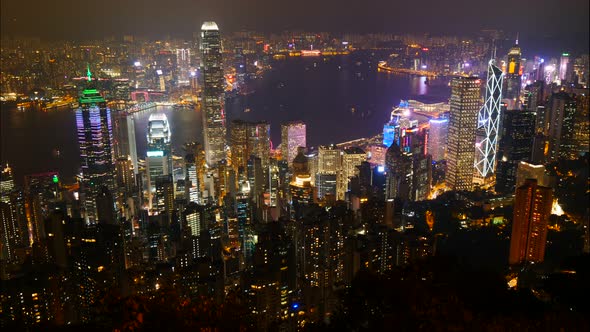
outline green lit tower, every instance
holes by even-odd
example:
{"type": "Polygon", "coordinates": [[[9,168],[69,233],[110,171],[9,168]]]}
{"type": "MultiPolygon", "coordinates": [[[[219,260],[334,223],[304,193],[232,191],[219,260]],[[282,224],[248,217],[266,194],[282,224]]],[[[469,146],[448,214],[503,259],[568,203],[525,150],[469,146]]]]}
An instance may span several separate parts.
{"type": "Polygon", "coordinates": [[[91,224],[98,222],[96,198],[104,186],[113,192],[114,188],[114,173],[111,112],[105,100],[96,89],[91,88],[92,77],[89,67],[87,69],[88,85],[79,100],[80,105],[76,112],[77,133],[81,159],[82,180],[81,187],[81,198],[85,213],[86,222],[91,224]]]}

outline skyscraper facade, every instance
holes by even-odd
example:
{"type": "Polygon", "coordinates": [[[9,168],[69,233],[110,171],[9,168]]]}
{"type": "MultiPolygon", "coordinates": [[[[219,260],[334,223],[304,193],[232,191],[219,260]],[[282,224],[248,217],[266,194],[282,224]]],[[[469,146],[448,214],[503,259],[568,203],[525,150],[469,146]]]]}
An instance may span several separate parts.
{"type": "Polygon", "coordinates": [[[161,176],[167,175],[172,173],[171,130],[166,115],[161,113],[156,113],[149,116],[147,139],[148,143],[147,150],[147,156],[146,160],[147,172],[148,195],[150,199],[150,206],[154,203],[152,199],[156,191],[156,179],[161,176]]]}
{"type": "Polygon", "coordinates": [[[281,149],[282,159],[286,161],[290,165],[293,160],[297,154],[297,148],[301,146],[302,147],[306,147],[306,125],[301,121],[296,121],[287,123],[281,125],[281,149]]]}
{"type": "Polygon", "coordinates": [[[219,29],[215,22],[204,22],[201,28],[201,55],[202,67],[201,71],[203,83],[202,92],[202,110],[204,133],[204,139],[207,165],[216,165],[220,160],[225,159],[226,131],[224,108],[224,78],[222,66],[221,41],[219,29]]]}
{"type": "Polygon", "coordinates": [[[496,177],[496,191],[503,193],[510,193],[514,192],[517,168],[520,161],[530,161],[532,157],[533,147],[533,142],[535,135],[535,112],[524,110],[509,110],[503,113],[502,122],[502,133],[498,149],[496,177]]]}
{"type": "Polygon", "coordinates": [[[521,50],[517,40],[515,45],[509,50],[508,57],[508,61],[506,71],[505,84],[503,85],[504,89],[504,93],[502,94],[508,101],[510,109],[518,107],[519,100],[521,87],[521,73],[520,69],[521,65],[521,50]]]}
{"type": "Polygon", "coordinates": [[[432,160],[438,162],[446,158],[446,148],[448,128],[448,118],[438,118],[429,120],[429,130],[427,146],[428,148],[428,153],[432,156],[432,160]]]}
{"type": "Polygon", "coordinates": [[[97,223],[96,197],[102,186],[106,186],[109,190],[114,191],[114,166],[113,157],[111,112],[104,99],[96,89],[86,89],[79,100],[80,106],[76,112],[77,133],[80,150],[81,159],[83,196],[82,200],[84,205],[86,220],[89,223],[97,223]]]}
{"type": "Polygon", "coordinates": [[[560,158],[571,159],[575,159],[578,151],[576,145],[574,123],[577,105],[575,99],[571,97],[568,93],[561,91],[552,95],[549,102],[549,111],[548,152],[548,160],[554,161],[560,158]]]}
{"type": "Polygon", "coordinates": [[[475,134],[477,126],[478,114],[480,107],[480,88],[481,80],[476,77],[458,77],[451,80],[451,91],[447,154],[447,163],[446,182],[448,187],[453,190],[471,190],[473,185],[475,149],[475,134]]]}
{"type": "Polygon", "coordinates": [[[544,258],[548,223],[551,212],[553,197],[552,189],[547,187],[539,186],[536,180],[530,179],[525,181],[525,184],[517,188],[515,198],[509,262],[512,265],[520,264],[529,262],[534,263],[542,262],[544,258]]]}
{"type": "Polygon", "coordinates": [[[502,71],[496,65],[493,59],[489,61],[487,75],[484,104],[479,113],[478,118],[476,137],[476,152],[475,167],[477,172],[477,176],[484,179],[494,174],[496,166],[496,158],[499,134],[500,119],[503,75],[502,71]]]}

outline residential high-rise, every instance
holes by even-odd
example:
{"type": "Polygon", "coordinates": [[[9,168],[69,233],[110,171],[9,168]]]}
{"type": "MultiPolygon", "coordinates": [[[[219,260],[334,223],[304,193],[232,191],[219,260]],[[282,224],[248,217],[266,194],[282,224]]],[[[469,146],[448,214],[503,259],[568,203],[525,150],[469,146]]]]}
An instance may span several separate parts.
{"type": "Polygon", "coordinates": [[[453,190],[471,190],[473,185],[475,149],[475,134],[477,126],[478,113],[480,108],[480,90],[481,80],[476,77],[458,77],[451,80],[451,91],[447,154],[447,162],[446,183],[449,188],[453,190]]]}
{"type": "Polygon", "coordinates": [[[475,156],[475,166],[478,178],[486,179],[494,174],[496,167],[496,157],[498,144],[501,107],[503,72],[495,65],[495,61],[491,59],[488,64],[487,79],[486,84],[484,104],[479,113],[478,118],[476,135],[475,156]]]}
{"type": "Polygon", "coordinates": [[[82,174],[82,200],[85,211],[85,218],[88,223],[95,223],[97,220],[96,201],[96,197],[102,186],[106,186],[111,192],[115,189],[114,180],[114,167],[113,156],[111,112],[107,105],[105,100],[96,89],[85,89],[79,100],[80,106],[76,112],[76,120],[79,146],[80,150],[82,174]]]}
{"type": "Polygon", "coordinates": [[[496,178],[496,191],[502,193],[513,193],[515,188],[517,168],[520,161],[530,161],[532,157],[533,147],[533,143],[535,135],[535,112],[524,110],[508,110],[503,113],[502,126],[502,133],[498,148],[496,178]]]}
{"type": "Polygon", "coordinates": [[[549,187],[549,177],[546,173],[545,166],[533,164],[522,161],[518,163],[516,177],[515,188],[518,188],[525,184],[527,179],[532,179],[536,180],[538,185],[545,187],[549,187]]]}
{"type": "Polygon", "coordinates": [[[297,154],[297,147],[306,147],[306,125],[301,121],[295,121],[287,123],[281,125],[281,149],[282,159],[286,161],[290,165],[293,160],[297,154]]]}
{"type": "Polygon", "coordinates": [[[547,187],[539,186],[536,180],[530,179],[525,181],[525,184],[517,188],[515,197],[512,232],[510,248],[509,263],[515,265],[525,263],[538,263],[544,260],[547,233],[547,228],[553,201],[553,196],[552,189],[547,187]]]}
{"type": "Polygon", "coordinates": [[[206,159],[208,165],[214,165],[226,158],[225,150],[226,140],[226,129],[224,109],[224,78],[222,66],[221,41],[219,29],[215,22],[204,22],[201,28],[201,58],[202,64],[201,73],[203,82],[202,91],[202,110],[206,159]]]}

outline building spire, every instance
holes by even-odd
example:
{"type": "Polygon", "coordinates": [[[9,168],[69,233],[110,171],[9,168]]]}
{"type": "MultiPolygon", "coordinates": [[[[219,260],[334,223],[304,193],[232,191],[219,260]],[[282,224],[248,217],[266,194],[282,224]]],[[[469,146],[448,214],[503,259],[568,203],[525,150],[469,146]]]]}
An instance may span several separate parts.
{"type": "Polygon", "coordinates": [[[516,37],[515,45],[518,45],[519,43],[519,32],[517,32],[516,37]]]}
{"type": "Polygon", "coordinates": [[[92,78],[90,77],[92,76],[89,65],[87,62],[87,78],[89,82],[90,82],[92,78]]]}

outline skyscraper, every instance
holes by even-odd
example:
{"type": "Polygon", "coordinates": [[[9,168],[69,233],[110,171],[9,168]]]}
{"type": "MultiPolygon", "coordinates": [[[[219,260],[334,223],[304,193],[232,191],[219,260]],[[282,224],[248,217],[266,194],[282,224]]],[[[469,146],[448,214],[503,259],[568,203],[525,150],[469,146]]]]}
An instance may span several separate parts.
{"type": "Polygon", "coordinates": [[[471,190],[473,185],[474,165],[475,151],[474,147],[475,141],[475,135],[480,105],[480,88],[481,80],[476,77],[458,77],[452,79],[451,84],[450,114],[449,119],[446,184],[452,190],[471,190]]]}
{"type": "Polygon", "coordinates": [[[445,159],[447,138],[448,130],[448,118],[429,119],[429,130],[427,146],[428,146],[428,153],[432,155],[432,160],[438,162],[445,159]]]}
{"type": "Polygon", "coordinates": [[[574,124],[577,106],[575,99],[565,92],[561,91],[552,95],[549,102],[550,111],[549,109],[548,140],[548,160],[554,161],[560,158],[571,159],[575,159],[578,150],[576,146],[574,124]]]}
{"type": "Polygon", "coordinates": [[[156,179],[160,176],[167,175],[172,173],[171,138],[171,133],[168,121],[165,114],[156,113],[149,116],[147,139],[148,142],[146,163],[147,169],[147,178],[149,202],[151,207],[153,203],[152,198],[156,191],[156,179]]]}
{"type": "Polygon", "coordinates": [[[496,164],[496,158],[498,142],[498,133],[501,116],[500,117],[501,107],[500,109],[501,102],[503,75],[502,71],[496,65],[493,59],[488,62],[488,68],[485,95],[485,102],[479,113],[478,118],[476,137],[476,152],[475,167],[477,172],[477,176],[484,179],[494,175],[496,164]]]}
{"type": "Polygon", "coordinates": [[[524,110],[508,110],[503,113],[502,120],[502,133],[498,148],[496,178],[496,191],[503,193],[512,193],[515,187],[517,168],[520,161],[527,161],[531,160],[533,149],[533,142],[535,135],[535,112],[524,110]]]}
{"type": "Polygon", "coordinates": [[[85,215],[87,223],[95,223],[97,219],[96,203],[95,199],[102,186],[106,186],[110,191],[114,190],[114,170],[112,140],[112,132],[111,113],[104,99],[96,89],[85,89],[79,100],[80,106],[76,112],[76,118],[78,141],[80,149],[82,174],[82,199],[85,210],[85,215]]]}
{"type": "Polygon", "coordinates": [[[503,87],[504,90],[502,94],[504,98],[508,100],[510,109],[517,108],[520,95],[521,83],[521,74],[520,70],[521,64],[521,50],[518,44],[518,38],[515,44],[509,51],[508,56],[508,64],[507,64],[505,81],[503,87]]]}
{"type": "Polygon", "coordinates": [[[225,159],[226,131],[224,108],[224,78],[222,66],[221,43],[221,39],[219,29],[215,22],[204,22],[201,28],[201,55],[202,67],[201,71],[203,83],[202,92],[202,112],[203,120],[205,149],[207,164],[212,165],[216,164],[221,160],[225,159]]]}
{"type": "Polygon", "coordinates": [[[536,180],[530,179],[525,181],[524,185],[517,188],[515,198],[509,261],[511,265],[521,264],[527,262],[538,263],[544,260],[548,221],[551,213],[553,199],[552,188],[544,187],[538,185],[536,180]]]}
{"type": "Polygon", "coordinates": [[[295,121],[287,123],[281,125],[281,149],[282,159],[286,161],[290,165],[293,160],[297,154],[297,148],[301,146],[302,147],[306,147],[306,125],[301,121],[295,121]]]}

